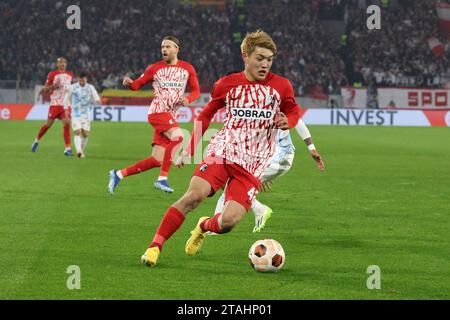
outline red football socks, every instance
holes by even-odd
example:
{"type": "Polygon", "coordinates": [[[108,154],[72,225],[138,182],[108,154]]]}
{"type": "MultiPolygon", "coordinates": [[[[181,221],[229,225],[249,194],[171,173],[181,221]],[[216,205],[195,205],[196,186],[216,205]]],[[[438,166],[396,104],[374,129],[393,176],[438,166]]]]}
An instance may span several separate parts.
{"type": "Polygon", "coordinates": [[[70,148],[71,146],[71,141],[70,130],[70,126],[71,125],[68,124],[64,125],[64,140],[66,148],[70,148]]]}
{"type": "Polygon", "coordinates": [[[183,136],[178,136],[180,137],[177,137],[165,146],[165,150],[164,157],[162,165],[160,172],[160,176],[164,176],[167,177],[169,171],[172,164],[173,158],[172,156],[176,153],[181,146],[183,140],[183,136]]]}
{"type": "Polygon", "coordinates": [[[46,124],[42,126],[38,134],[37,138],[38,142],[45,134],[49,128],[50,127],[46,124]]]}
{"type": "Polygon", "coordinates": [[[217,215],[202,222],[200,226],[202,230],[206,232],[207,231],[213,232],[219,234],[223,233],[222,229],[220,228],[218,220],[219,218],[222,214],[217,214],[217,215]]]}
{"type": "Polygon", "coordinates": [[[151,169],[156,167],[160,167],[161,163],[153,157],[151,157],[140,161],[133,165],[125,169],[121,170],[123,177],[125,177],[137,174],[151,169]]]}
{"type": "Polygon", "coordinates": [[[154,247],[158,247],[161,251],[164,244],[180,227],[183,223],[185,219],[184,214],[174,207],[170,207],[165,214],[157,230],[153,240],[149,247],[150,248],[154,247]]]}
{"type": "MultiPolygon", "coordinates": [[[[63,133],[64,141],[66,148],[70,148],[71,146],[70,126],[69,124],[65,124],[63,128],[63,133]]],[[[42,126],[38,134],[36,139],[39,141],[46,133],[50,127],[46,124],[42,126]]]]}

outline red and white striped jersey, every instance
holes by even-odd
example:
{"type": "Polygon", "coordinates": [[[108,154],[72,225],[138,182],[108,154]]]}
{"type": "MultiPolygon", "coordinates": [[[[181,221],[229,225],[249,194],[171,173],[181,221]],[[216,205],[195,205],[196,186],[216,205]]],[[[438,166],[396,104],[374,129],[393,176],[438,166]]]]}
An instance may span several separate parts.
{"type": "Polygon", "coordinates": [[[131,90],[138,90],[147,83],[153,81],[154,98],[150,106],[148,114],[162,113],[167,112],[171,113],[176,120],[180,106],[178,102],[184,97],[184,93],[187,85],[189,86],[190,94],[187,98],[190,103],[194,101],[200,97],[200,90],[197,75],[193,66],[185,61],[179,60],[176,65],[171,65],[162,60],[149,66],[141,77],[135,81],[129,86],[131,90]]]}
{"type": "Polygon", "coordinates": [[[54,84],[58,84],[59,86],[58,88],[53,90],[50,97],[51,101],[51,106],[64,106],[64,99],[68,90],[68,89],[72,82],[73,77],[73,73],[69,71],[64,72],[56,70],[49,73],[46,81],[46,85],[49,86],[54,84]]]}
{"type": "Polygon", "coordinates": [[[260,178],[274,152],[276,138],[278,130],[275,124],[277,113],[282,112],[286,114],[290,128],[296,125],[300,117],[300,109],[296,103],[292,86],[289,80],[270,72],[262,82],[252,82],[246,79],[244,72],[240,72],[223,77],[216,83],[211,96],[211,100],[199,116],[194,128],[194,133],[190,143],[192,156],[199,138],[194,136],[199,125],[202,125],[201,131],[203,135],[209,125],[212,118],[219,109],[226,107],[226,116],[223,128],[213,136],[207,148],[207,157],[217,157],[238,164],[255,177],[260,178]]]}

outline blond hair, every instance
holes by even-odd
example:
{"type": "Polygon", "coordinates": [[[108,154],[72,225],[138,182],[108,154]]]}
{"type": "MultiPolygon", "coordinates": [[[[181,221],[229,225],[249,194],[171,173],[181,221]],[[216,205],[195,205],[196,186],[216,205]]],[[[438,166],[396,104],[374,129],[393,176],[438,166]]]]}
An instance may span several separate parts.
{"type": "Polygon", "coordinates": [[[256,47],[260,47],[268,49],[272,51],[276,56],[277,50],[276,45],[270,36],[265,32],[261,30],[257,30],[256,32],[248,33],[244,39],[241,45],[241,53],[249,56],[255,51],[256,47]]]}

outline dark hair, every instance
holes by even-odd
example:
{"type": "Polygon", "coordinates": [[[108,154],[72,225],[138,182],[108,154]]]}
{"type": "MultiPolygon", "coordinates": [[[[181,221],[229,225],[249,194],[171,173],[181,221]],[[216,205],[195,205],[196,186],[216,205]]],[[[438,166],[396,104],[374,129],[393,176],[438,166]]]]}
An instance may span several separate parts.
{"type": "Polygon", "coordinates": [[[173,42],[177,45],[180,50],[181,50],[181,43],[179,39],[174,36],[167,36],[163,38],[163,42],[165,40],[169,40],[173,42]]]}
{"type": "Polygon", "coordinates": [[[80,72],[78,76],[78,78],[83,78],[87,77],[87,73],[85,72],[80,72]]]}

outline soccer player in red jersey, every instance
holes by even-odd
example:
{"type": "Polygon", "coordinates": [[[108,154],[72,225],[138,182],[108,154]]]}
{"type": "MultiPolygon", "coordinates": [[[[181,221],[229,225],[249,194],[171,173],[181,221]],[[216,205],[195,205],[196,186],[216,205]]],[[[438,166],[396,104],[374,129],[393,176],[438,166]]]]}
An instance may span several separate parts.
{"type": "Polygon", "coordinates": [[[184,221],[187,214],[196,208],[203,201],[225,185],[225,206],[222,213],[211,218],[202,216],[187,243],[184,251],[189,255],[195,255],[201,247],[208,231],[220,234],[228,232],[238,223],[249,209],[258,192],[261,176],[268,164],[274,152],[276,138],[278,130],[288,130],[296,125],[300,117],[300,110],[295,101],[293,88],[289,80],[270,72],[277,47],[269,35],[262,31],[257,31],[246,36],[241,46],[242,56],[245,63],[245,71],[228,75],[217,81],[211,95],[211,101],[207,104],[195,123],[191,139],[186,148],[181,154],[176,164],[181,167],[194,152],[196,145],[208,127],[215,113],[222,108],[226,108],[226,116],[223,128],[213,136],[207,148],[205,160],[197,167],[187,192],[174,204],[166,212],[149,247],[140,260],[151,267],[155,266],[164,244],[178,229],[184,221]]]}
{"type": "Polygon", "coordinates": [[[53,71],[49,73],[45,84],[44,91],[51,92],[51,102],[48,114],[48,119],[45,125],[42,126],[35,140],[32,145],[32,152],[36,152],[40,141],[47,131],[53,124],[56,119],[60,119],[63,123],[63,134],[65,145],[64,155],[69,156],[73,156],[71,149],[70,122],[70,110],[68,114],[69,118],[66,115],[63,104],[68,89],[72,82],[73,77],[73,73],[66,70],[67,66],[67,62],[65,58],[61,57],[57,59],[57,70],[53,71]]]}
{"type": "Polygon", "coordinates": [[[135,81],[126,76],[123,81],[124,86],[128,86],[132,90],[138,90],[148,83],[153,81],[154,98],[148,112],[148,122],[154,127],[154,132],[151,157],[144,159],[129,167],[121,170],[110,170],[109,194],[113,194],[117,185],[123,178],[143,172],[161,166],[159,179],[155,184],[156,188],[169,193],[174,191],[169,185],[167,179],[173,156],[179,149],[183,140],[183,135],[176,120],[180,106],[187,106],[200,97],[200,88],[196,72],[193,66],[187,62],[178,59],[178,54],[181,48],[180,41],[172,36],[168,36],[163,39],[161,47],[162,55],[162,60],[149,66],[142,76],[135,81]],[[189,87],[190,93],[188,97],[183,96],[187,84],[189,87]]]}

